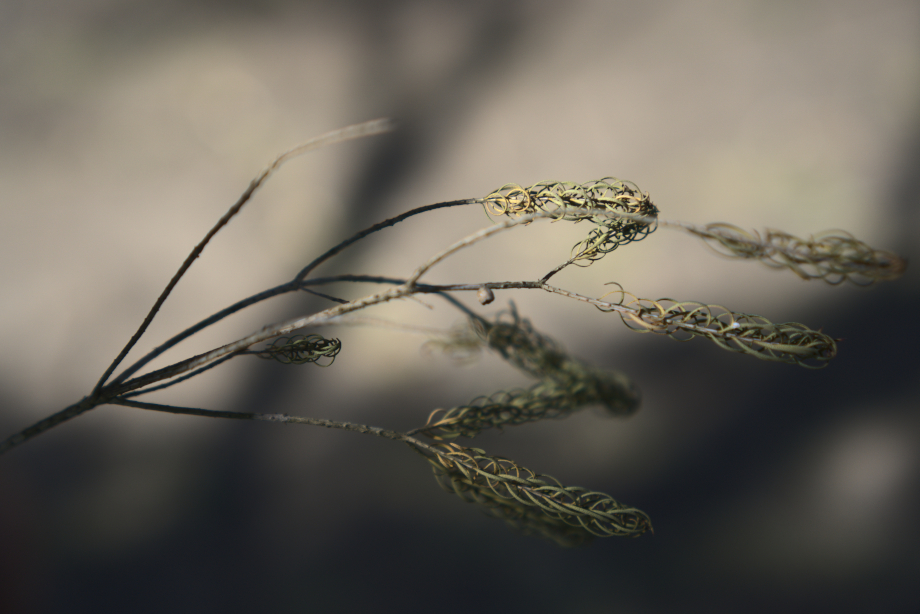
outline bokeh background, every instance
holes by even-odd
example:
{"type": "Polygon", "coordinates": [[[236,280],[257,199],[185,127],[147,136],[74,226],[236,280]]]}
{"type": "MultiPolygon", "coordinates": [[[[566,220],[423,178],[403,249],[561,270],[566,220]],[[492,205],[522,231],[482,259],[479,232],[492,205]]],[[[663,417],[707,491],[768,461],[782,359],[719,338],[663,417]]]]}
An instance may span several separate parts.
{"type": "MultiPolygon", "coordinates": [[[[189,251],[275,154],[326,130],[385,115],[399,122],[396,133],[313,152],[286,165],[195,263],[132,356],[242,297],[285,281],[322,250],[359,229],[419,205],[486,194],[507,182],[584,181],[612,175],[635,181],[670,219],[809,233],[836,227],[920,262],[920,3],[910,0],[780,2],[757,0],[687,2],[419,0],[261,1],[3,0],[0,11],[0,426],[5,437],[86,395],[189,251]]],[[[481,313],[492,314],[514,300],[522,314],[580,358],[628,373],[643,391],[643,408],[628,420],[609,420],[594,412],[477,437],[476,445],[571,484],[602,490],[651,514],[656,531],[637,540],[606,539],[573,551],[518,534],[440,490],[419,457],[392,441],[310,427],[228,422],[105,406],[45,434],[0,458],[0,610],[5,612],[496,611],[635,612],[916,612],[920,607],[920,399],[916,323],[918,271],[868,290],[801,280],[756,264],[721,260],[689,237],[664,231],[555,280],[559,286],[597,296],[614,280],[639,296],[696,300],[814,326],[842,340],[838,358],[824,371],[809,371],[726,353],[701,340],[685,343],[628,332],[618,319],[555,295],[503,292],[481,313]]],[[[430,410],[529,382],[490,356],[465,369],[420,350],[424,336],[374,327],[341,327],[344,351],[329,370],[240,359],[151,400],[226,410],[284,412],[405,429],[421,425],[430,410]]],[[[430,273],[431,282],[535,279],[561,261],[585,229],[533,223],[459,255],[430,273]]],[[[466,206],[418,217],[354,247],[321,271],[405,275],[436,250],[489,223],[479,209],[466,206]]],[[[252,309],[175,349],[176,360],[244,335],[262,325],[325,307],[319,299],[297,295],[252,309]]],[[[449,328],[458,312],[433,299],[385,306],[370,315],[405,324],[449,328]]],[[[336,287],[336,293],[353,299],[371,287],[336,287]]]]}

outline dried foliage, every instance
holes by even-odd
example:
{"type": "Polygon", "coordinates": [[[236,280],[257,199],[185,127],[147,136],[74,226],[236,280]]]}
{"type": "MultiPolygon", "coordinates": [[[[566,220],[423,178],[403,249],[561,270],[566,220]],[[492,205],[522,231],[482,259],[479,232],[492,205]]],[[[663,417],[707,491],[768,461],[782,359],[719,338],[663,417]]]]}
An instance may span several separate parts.
{"type": "Polygon", "coordinates": [[[638,393],[626,377],[616,373],[607,373],[598,370],[579,380],[570,380],[567,385],[551,379],[546,380],[527,389],[518,389],[497,392],[488,397],[478,397],[469,404],[447,409],[437,409],[430,414],[427,423],[420,431],[436,439],[451,439],[459,436],[473,437],[483,430],[533,422],[544,419],[561,419],[580,409],[593,405],[603,405],[613,415],[627,416],[638,408],[638,393]]]}
{"type": "Polygon", "coordinates": [[[441,444],[430,448],[434,453],[430,458],[437,481],[444,489],[457,495],[465,501],[478,504],[494,516],[504,520],[522,531],[547,537],[564,546],[580,545],[596,537],[623,536],[636,537],[652,529],[651,520],[641,510],[621,504],[608,495],[578,487],[566,487],[552,477],[538,474],[508,459],[487,455],[482,449],[461,447],[455,444],[441,444]]]}
{"type": "Polygon", "coordinates": [[[462,436],[473,437],[483,430],[564,417],[590,404],[603,407],[611,415],[626,416],[637,410],[640,393],[625,374],[595,368],[573,357],[511,309],[489,319],[480,316],[454,298],[453,293],[476,291],[481,306],[492,303],[496,291],[531,289],[549,292],[618,313],[629,328],[685,340],[701,335],[727,350],[810,368],[825,366],[836,353],[836,340],[799,323],[773,323],[758,315],[738,313],[717,305],[637,298],[619,287],[616,303],[583,296],[548,285],[548,279],[571,264],[586,266],[624,245],[643,239],[660,227],[676,228],[700,237],[720,254],[735,258],[759,260],[772,267],[789,269],[804,279],[822,279],[832,284],[848,280],[861,285],[899,277],[907,264],[891,252],[875,249],[843,232],[825,232],[804,240],[779,231],[749,232],[727,224],[692,225],[661,220],[648,195],[630,182],[609,178],[586,183],[542,182],[527,188],[510,183],[482,198],[428,204],[367,227],[316,257],[289,281],[239,301],[171,337],[115,376],[115,372],[146,331],[177,283],[209,243],[285,160],[322,145],[387,131],[392,125],[384,119],[334,130],[280,156],[258,176],[187,257],[125,346],[86,397],[1,441],[1,454],[68,420],[106,404],[213,418],[257,420],[349,430],[407,443],[430,461],[440,486],[526,532],[546,536],[563,545],[579,545],[596,537],[640,535],[652,529],[646,513],[622,504],[603,493],[567,486],[548,476],[534,473],[510,460],[446,441],[462,436]],[[303,416],[233,412],[141,402],[134,399],[187,380],[240,355],[250,354],[288,364],[331,365],[341,350],[341,341],[316,334],[292,334],[315,326],[345,323],[356,311],[425,293],[439,293],[469,316],[447,339],[428,343],[459,360],[469,360],[485,347],[537,381],[529,388],[498,392],[452,409],[435,409],[424,426],[406,433],[370,426],[303,416]],[[470,204],[483,204],[490,213],[509,217],[445,248],[421,264],[409,277],[400,279],[354,275],[312,278],[313,270],[363,238],[424,212],[470,204]],[[436,286],[418,281],[431,268],[457,252],[504,231],[540,218],[592,223],[593,229],[571,249],[571,258],[537,280],[495,281],[436,286]],[[141,375],[139,370],[189,337],[251,305],[303,289],[335,305],[288,321],[266,325],[244,337],[141,375]],[[317,285],[348,282],[387,283],[386,289],[351,301],[314,290],[317,285]],[[414,438],[416,432],[436,440],[433,444],[414,438]]]}
{"type": "Polygon", "coordinates": [[[836,230],[819,233],[807,239],[802,239],[778,230],[768,229],[762,235],[756,231],[747,231],[731,224],[713,223],[703,227],[685,226],[689,232],[701,237],[719,254],[733,258],[756,259],[773,268],[790,270],[803,279],[821,279],[833,285],[846,281],[861,285],[870,285],[877,281],[897,279],[906,269],[906,261],[889,251],[874,248],[843,231],[836,230]]]}
{"type": "Polygon", "coordinates": [[[516,184],[508,184],[489,194],[483,201],[494,215],[518,216],[539,211],[554,213],[557,219],[579,222],[589,220],[596,226],[587,237],[572,247],[572,259],[575,263],[588,265],[621,246],[644,238],[655,230],[658,210],[646,194],[630,182],[608,177],[603,179],[580,184],[570,182],[544,181],[525,188],[516,184]],[[587,213],[591,210],[604,210],[611,213],[628,214],[624,217],[587,213]]]}
{"type": "Polygon", "coordinates": [[[341,341],[335,338],[327,339],[318,334],[310,334],[276,338],[267,348],[252,353],[264,359],[273,359],[283,364],[298,364],[313,363],[324,368],[331,365],[341,350],[341,341]]]}
{"type": "Polygon", "coordinates": [[[837,354],[836,340],[821,332],[813,330],[803,324],[793,322],[773,323],[761,316],[734,312],[724,307],[693,302],[678,302],[668,298],[658,300],[631,298],[630,302],[623,302],[629,294],[619,289],[621,301],[611,304],[594,303],[601,311],[616,311],[628,327],[638,332],[649,332],[669,336],[678,340],[686,340],[697,336],[706,338],[727,350],[746,354],[765,360],[797,365],[808,368],[822,368],[837,354]]]}
{"type": "MultiPolygon", "coordinates": [[[[610,415],[627,416],[639,407],[639,391],[623,373],[597,369],[567,355],[556,342],[534,330],[529,320],[520,318],[512,303],[511,310],[501,312],[491,321],[481,318],[470,318],[468,327],[454,330],[457,347],[469,352],[471,339],[477,339],[521,371],[542,381],[527,389],[501,391],[486,397],[478,397],[468,404],[448,409],[437,409],[431,413],[425,426],[420,431],[436,439],[451,439],[459,436],[473,437],[485,429],[498,428],[546,419],[559,419],[587,406],[602,405],[610,415]]],[[[441,346],[446,353],[452,353],[452,345],[443,341],[441,346]]]]}

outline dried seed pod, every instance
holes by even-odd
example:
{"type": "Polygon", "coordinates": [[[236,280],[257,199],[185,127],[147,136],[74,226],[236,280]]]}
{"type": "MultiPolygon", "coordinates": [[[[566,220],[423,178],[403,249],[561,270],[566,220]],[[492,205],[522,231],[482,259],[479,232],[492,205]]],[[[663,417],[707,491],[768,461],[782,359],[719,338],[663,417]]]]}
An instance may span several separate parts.
{"type": "MultiPolygon", "coordinates": [[[[521,424],[546,419],[560,419],[591,405],[600,405],[612,416],[628,416],[638,409],[640,398],[639,391],[628,377],[620,372],[597,369],[567,355],[562,348],[551,339],[535,331],[528,320],[520,318],[512,305],[511,310],[501,312],[491,321],[484,318],[471,318],[466,329],[457,329],[454,334],[455,344],[468,348],[470,332],[474,332],[481,341],[523,372],[542,381],[529,388],[498,392],[487,397],[479,397],[467,404],[447,409],[437,409],[431,413],[425,426],[417,430],[434,439],[452,439],[460,436],[473,437],[483,430],[521,424]]],[[[449,343],[442,343],[447,351],[455,346],[449,343]]]]}
{"type": "Polygon", "coordinates": [[[329,366],[333,363],[335,358],[341,350],[341,341],[337,339],[327,339],[318,334],[298,335],[290,337],[280,337],[274,340],[271,345],[260,351],[252,352],[261,358],[268,359],[273,359],[284,364],[296,364],[313,363],[323,367],[329,366]],[[328,362],[322,363],[318,361],[328,358],[328,362]]]}
{"type": "Polygon", "coordinates": [[[804,240],[779,230],[767,229],[762,235],[756,231],[746,231],[736,226],[723,223],[713,223],[701,228],[685,224],[684,228],[693,234],[702,237],[717,253],[732,258],[755,259],[773,268],[785,268],[791,270],[803,279],[822,279],[828,283],[835,285],[847,280],[858,285],[870,285],[877,281],[892,280],[901,276],[906,268],[907,262],[890,251],[874,248],[843,231],[836,230],[823,232],[804,240]]]}
{"type": "Polygon", "coordinates": [[[442,444],[426,449],[438,482],[444,489],[455,494],[464,500],[482,506],[494,516],[502,519],[526,533],[534,533],[553,539],[562,545],[571,546],[586,543],[595,537],[626,536],[636,537],[652,529],[651,521],[643,511],[620,503],[607,494],[578,487],[566,487],[550,476],[538,474],[508,459],[488,455],[481,449],[461,447],[455,444],[442,444]]]}
{"type": "Polygon", "coordinates": [[[525,188],[515,184],[508,184],[488,195],[483,201],[493,214],[514,216],[541,211],[556,213],[558,219],[578,222],[589,219],[595,226],[588,236],[572,248],[572,260],[576,263],[589,264],[622,245],[643,239],[657,228],[658,210],[645,193],[632,183],[607,176],[603,179],[580,184],[569,182],[547,181],[525,188]],[[592,214],[588,212],[599,209],[623,215],[617,216],[592,214]]]}
{"type": "Polygon", "coordinates": [[[690,302],[678,302],[667,298],[656,300],[633,298],[629,303],[622,302],[629,294],[619,289],[621,302],[594,305],[602,311],[618,313],[629,328],[639,332],[650,332],[684,340],[697,336],[705,337],[725,349],[754,356],[764,360],[794,364],[808,368],[823,368],[837,354],[836,341],[828,335],[796,322],[774,323],[759,315],[734,312],[722,306],[690,302]]]}

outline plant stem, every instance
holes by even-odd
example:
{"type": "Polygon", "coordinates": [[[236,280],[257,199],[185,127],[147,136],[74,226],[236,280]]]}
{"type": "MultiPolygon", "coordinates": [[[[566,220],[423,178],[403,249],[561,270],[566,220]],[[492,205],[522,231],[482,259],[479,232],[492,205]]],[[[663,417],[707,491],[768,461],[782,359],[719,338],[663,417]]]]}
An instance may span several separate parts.
{"type": "Polygon", "coordinates": [[[90,397],[86,397],[80,401],[50,416],[19,432],[0,443],[0,455],[22,443],[68,420],[88,411],[101,404],[90,397]]]}
{"type": "Polygon", "coordinates": [[[156,301],[138,329],[115,359],[106,370],[94,388],[91,396],[96,397],[110,376],[145,332],[172,290],[211,240],[242,208],[250,199],[254,192],[286,161],[291,158],[316,148],[342,141],[385,132],[393,128],[392,122],[387,119],[377,119],[332,131],[315,138],[280,155],[253,180],[238,200],[218,221],[188,256],[156,301]]]}
{"type": "Polygon", "coordinates": [[[374,225],[363,230],[343,241],[312,261],[295,276],[294,281],[299,282],[304,280],[308,274],[321,264],[339,253],[352,244],[375,232],[394,225],[410,217],[429,211],[449,207],[480,203],[480,199],[464,199],[433,204],[417,208],[374,225]]]}

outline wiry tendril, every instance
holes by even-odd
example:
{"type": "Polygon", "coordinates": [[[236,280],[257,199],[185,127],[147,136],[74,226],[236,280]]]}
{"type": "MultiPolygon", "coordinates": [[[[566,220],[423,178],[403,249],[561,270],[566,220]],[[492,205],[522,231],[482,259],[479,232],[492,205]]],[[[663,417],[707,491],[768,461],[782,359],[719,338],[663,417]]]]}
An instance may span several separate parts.
{"type": "Polygon", "coordinates": [[[603,179],[582,184],[567,182],[545,181],[526,188],[515,184],[508,184],[488,195],[484,200],[487,207],[496,215],[518,216],[539,211],[558,213],[558,219],[579,222],[585,220],[591,220],[595,226],[586,238],[572,247],[572,260],[577,264],[583,263],[587,265],[622,245],[642,239],[655,230],[658,210],[645,193],[632,183],[607,176],[603,179]],[[599,209],[626,214],[630,217],[618,217],[594,215],[583,212],[592,209],[599,209]]]}
{"type": "Polygon", "coordinates": [[[679,302],[666,298],[657,300],[633,298],[628,304],[623,301],[629,294],[620,289],[621,302],[606,305],[594,303],[602,312],[617,311],[628,327],[639,332],[649,332],[666,335],[679,340],[687,340],[695,336],[705,337],[725,349],[750,355],[765,360],[788,363],[810,368],[823,368],[836,354],[836,343],[834,339],[803,324],[793,322],[773,323],[759,315],[733,312],[724,307],[693,302],[679,302]]]}
{"type": "Polygon", "coordinates": [[[318,334],[311,334],[307,335],[297,335],[290,337],[280,337],[274,340],[271,345],[262,350],[249,352],[265,359],[273,359],[284,364],[295,364],[314,363],[322,367],[330,366],[341,349],[341,341],[337,339],[327,339],[318,334]],[[329,362],[319,362],[327,358],[329,362]]]}
{"type": "Polygon", "coordinates": [[[805,240],[781,231],[768,229],[762,235],[756,231],[748,231],[732,225],[723,223],[714,223],[701,227],[682,225],[688,231],[703,238],[717,253],[733,258],[756,259],[773,268],[788,268],[804,279],[821,279],[831,284],[838,284],[846,280],[859,285],[870,285],[877,281],[897,279],[906,269],[906,261],[889,251],[874,248],[843,231],[824,231],[805,240]]]}
{"type": "Polygon", "coordinates": [[[562,545],[578,545],[597,537],[620,536],[638,536],[652,529],[651,521],[643,511],[619,503],[607,494],[578,487],[566,487],[552,477],[538,474],[508,459],[486,455],[482,449],[460,447],[455,444],[441,444],[428,449],[435,454],[429,458],[438,482],[444,489],[457,495],[466,501],[483,506],[494,516],[502,519],[526,533],[534,533],[553,539],[562,545]]]}

